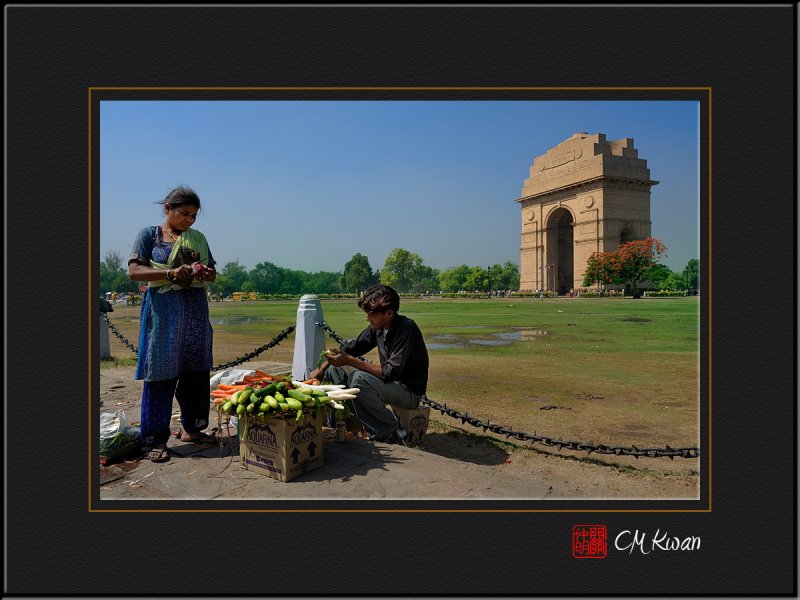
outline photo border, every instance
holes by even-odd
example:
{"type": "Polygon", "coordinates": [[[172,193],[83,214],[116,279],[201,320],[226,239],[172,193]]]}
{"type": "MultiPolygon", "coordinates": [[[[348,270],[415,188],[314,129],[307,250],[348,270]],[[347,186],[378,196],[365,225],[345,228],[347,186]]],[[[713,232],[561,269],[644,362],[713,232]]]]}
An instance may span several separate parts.
{"type": "Polygon", "coordinates": [[[712,389],[711,372],[711,300],[712,296],[711,259],[712,89],[708,87],[628,87],[624,86],[552,87],[331,87],[135,87],[93,86],[88,88],[88,146],[89,212],[92,217],[89,232],[89,311],[90,325],[103,327],[92,300],[100,293],[93,286],[99,279],[97,253],[92,237],[91,224],[99,222],[99,144],[100,102],[113,100],[223,101],[252,100],[269,101],[304,100],[397,101],[409,99],[404,94],[416,100],[457,100],[490,101],[504,100],[541,101],[582,101],[681,100],[698,102],[700,115],[698,145],[700,182],[698,215],[700,232],[707,231],[699,239],[703,287],[699,305],[700,331],[698,410],[700,423],[698,446],[700,450],[699,498],[695,500],[651,499],[567,499],[563,500],[499,499],[395,499],[389,500],[337,499],[336,504],[351,504],[346,508],[324,508],[329,500],[309,499],[287,501],[282,499],[236,500],[237,505],[253,502],[274,504],[277,508],[234,508],[219,506],[233,501],[180,499],[154,502],[158,504],[170,504],[169,508],[140,508],[141,504],[152,500],[99,500],[99,473],[94,460],[99,413],[92,381],[99,382],[99,360],[91,343],[98,335],[89,335],[89,424],[87,436],[89,463],[89,512],[175,512],[276,513],[428,512],[479,513],[699,513],[712,511],[711,412],[712,389]],[[172,503],[207,505],[202,508],[188,507],[175,508],[172,503]],[[300,502],[308,508],[287,508],[300,502]],[[449,503],[456,503],[459,508],[441,508],[449,503]],[[385,504],[389,508],[374,508],[375,503],[385,504]],[[521,508],[525,505],[541,505],[535,508],[521,508]],[[602,506],[586,507],[587,502],[602,506]],[[464,508],[464,504],[473,505],[477,508],[464,508]],[[544,508],[552,504],[561,508],[544,508]]]}

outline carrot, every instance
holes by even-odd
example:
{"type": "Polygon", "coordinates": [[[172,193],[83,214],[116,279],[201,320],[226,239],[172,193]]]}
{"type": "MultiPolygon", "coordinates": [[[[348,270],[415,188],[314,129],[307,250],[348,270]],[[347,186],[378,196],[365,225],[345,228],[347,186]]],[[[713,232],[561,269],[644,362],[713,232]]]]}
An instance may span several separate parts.
{"type": "Polygon", "coordinates": [[[256,376],[272,379],[275,379],[275,377],[263,371],[256,369],[254,372],[256,376]]]}
{"type": "Polygon", "coordinates": [[[223,404],[228,400],[224,397],[220,397],[218,398],[214,398],[213,403],[216,407],[223,404]]]}
{"type": "Polygon", "coordinates": [[[243,377],[243,380],[252,383],[271,381],[273,380],[271,378],[249,375],[243,377]]]}
{"type": "Polygon", "coordinates": [[[229,398],[235,392],[231,391],[218,390],[214,390],[209,394],[213,397],[218,398],[229,398]]]}
{"type": "Polygon", "coordinates": [[[221,390],[236,391],[246,388],[248,384],[242,383],[244,384],[217,384],[217,388],[221,390]]]}

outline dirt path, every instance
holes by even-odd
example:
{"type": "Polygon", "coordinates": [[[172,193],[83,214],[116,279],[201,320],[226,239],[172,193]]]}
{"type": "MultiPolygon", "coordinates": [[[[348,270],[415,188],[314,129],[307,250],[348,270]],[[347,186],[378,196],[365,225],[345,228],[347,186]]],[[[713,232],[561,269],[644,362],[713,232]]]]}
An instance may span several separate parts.
{"type": "MultiPolygon", "coordinates": [[[[529,446],[509,442],[501,437],[483,433],[439,413],[432,413],[430,426],[426,437],[418,448],[427,453],[464,462],[477,467],[476,471],[495,474],[502,471],[511,481],[535,478],[550,483],[553,498],[600,499],[678,499],[693,500],[699,497],[699,459],[690,459],[644,458],[637,460],[631,457],[588,456],[585,452],[564,451],[559,454],[539,445],[529,446]]],[[[138,421],[142,382],[134,379],[132,367],[103,367],[100,371],[100,390],[101,412],[112,412],[123,409],[131,422],[138,421]]],[[[261,368],[254,364],[243,368],[261,368]]]]}

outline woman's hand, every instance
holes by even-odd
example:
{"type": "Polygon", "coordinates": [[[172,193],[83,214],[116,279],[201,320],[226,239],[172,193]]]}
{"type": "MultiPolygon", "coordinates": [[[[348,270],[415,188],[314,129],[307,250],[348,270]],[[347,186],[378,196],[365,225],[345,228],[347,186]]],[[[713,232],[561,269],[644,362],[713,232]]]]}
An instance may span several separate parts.
{"type": "Polygon", "coordinates": [[[173,280],[179,283],[184,283],[191,282],[194,275],[193,269],[191,265],[182,265],[179,267],[174,268],[169,271],[171,273],[173,280]]]}
{"type": "Polygon", "coordinates": [[[191,265],[193,270],[194,277],[199,281],[214,281],[215,277],[215,271],[213,267],[209,267],[200,262],[196,262],[191,265]]]}

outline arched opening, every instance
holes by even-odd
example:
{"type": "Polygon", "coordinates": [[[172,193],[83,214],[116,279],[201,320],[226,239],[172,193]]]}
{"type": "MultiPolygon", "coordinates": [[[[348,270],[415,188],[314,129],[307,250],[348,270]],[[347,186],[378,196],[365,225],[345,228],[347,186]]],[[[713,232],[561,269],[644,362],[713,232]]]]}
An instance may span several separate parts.
{"type": "Polygon", "coordinates": [[[547,289],[555,290],[562,295],[566,294],[575,287],[574,280],[574,222],[571,214],[567,209],[559,208],[552,213],[548,221],[547,232],[548,241],[547,248],[548,264],[552,266],[546,271],[547,279],[547,289]]]}
{"type": "Polygon", "coordinates": [[[636,240],[635,233],[631,227],[626,226],[621,230],[620,235],[619,242],[621,246],[624,243],[630,242],[636,240]]]}

